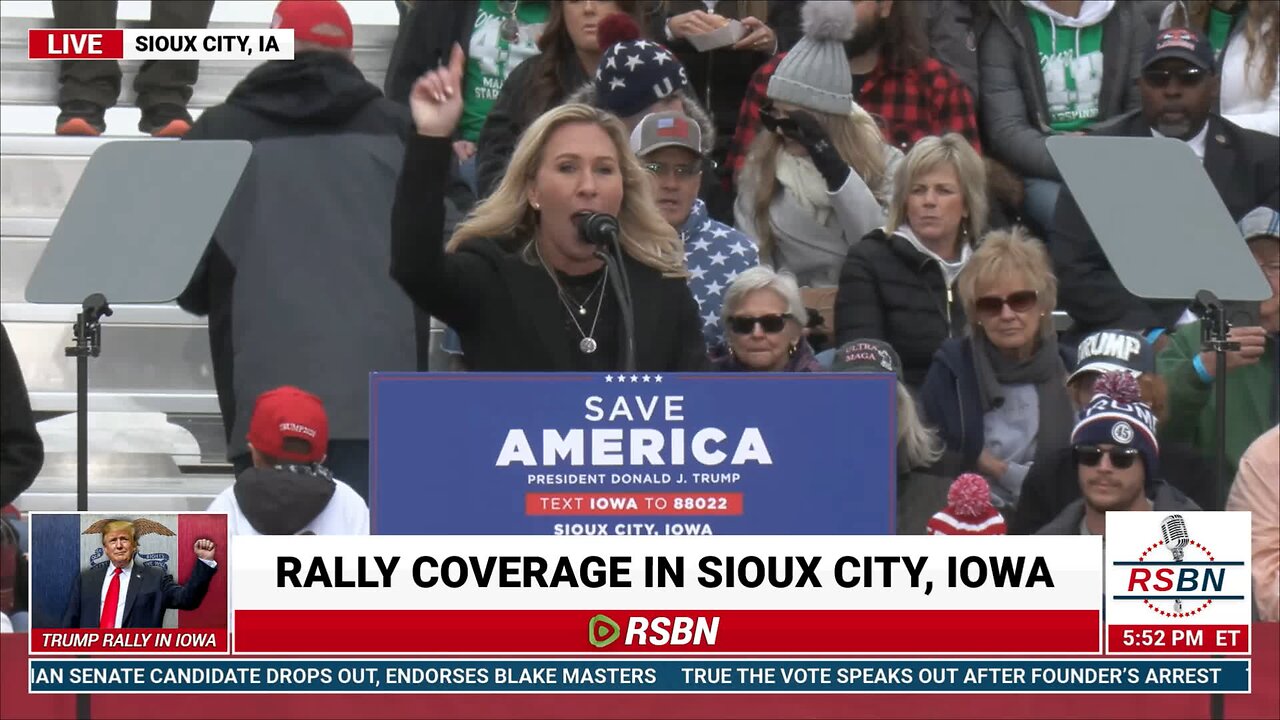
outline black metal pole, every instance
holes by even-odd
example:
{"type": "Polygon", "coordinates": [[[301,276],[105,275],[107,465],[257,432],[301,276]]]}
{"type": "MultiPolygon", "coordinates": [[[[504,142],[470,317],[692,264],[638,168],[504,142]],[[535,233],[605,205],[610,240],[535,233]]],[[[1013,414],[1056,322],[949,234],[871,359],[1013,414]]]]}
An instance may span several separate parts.
{"type": "MultiPolygon", "coordinates": [[[[88,354],[81,345],[87,341],[77,338],[77,452],[77,510],[81,512],[87,511],[88,497],[88,419],[88,354]]],[[[86,314],[82,311],[78,322],[79,334],[84,335],[86,326],[85,319],[86,314]]]]}

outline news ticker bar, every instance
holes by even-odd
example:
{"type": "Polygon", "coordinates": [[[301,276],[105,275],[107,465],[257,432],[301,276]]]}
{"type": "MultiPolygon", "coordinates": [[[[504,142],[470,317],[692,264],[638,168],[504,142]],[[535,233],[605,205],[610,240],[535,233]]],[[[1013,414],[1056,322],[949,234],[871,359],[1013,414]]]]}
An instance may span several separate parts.
{"type": "Polygon", "coordinates": [[[989,659],[941,660],[797,660],[775,661],[733,660],[536,660],[506,661],[238,659],[218,660],[144,660],[114,659],[30,659],[30,693],[433,693],[882,693],[974,693],[993,694],[1056,693],[1087,694],[1128,693],[1250,693],[1250,661],[1246,659],[1025,660],[989,659]]]}

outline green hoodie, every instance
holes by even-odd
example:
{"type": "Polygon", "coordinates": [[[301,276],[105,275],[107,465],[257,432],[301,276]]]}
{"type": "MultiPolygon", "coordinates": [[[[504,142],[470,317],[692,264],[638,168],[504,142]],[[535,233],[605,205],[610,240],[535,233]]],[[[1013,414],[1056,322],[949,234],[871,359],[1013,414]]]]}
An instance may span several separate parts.
{"type": "MultiPolygon", "coordinates": [[[[1214,385],[1203,383],[1192,364],[1200,349],[1200,325],[1198,321],[1181,327],[1171,337],[1170,345],[1157,357],[1157,369],[1168,385],[1168,416],[1157,429],[1161,443],[1183,442],[1195,446],[1212,462],[1216,445],[1216,393],[1214,385]]],[[[1277,423],[1277,347],[1275,336],[1268,336],[1262,359],[1258,363],[1234,369],[1228,373],[1227,396],[1227,432],[1225,446],[1228,478],[1234,478],[1240,458],[1251,443],[1277,423]]]]}
{"type": "Polygon", "coordinates": [[[1088,128],[1098,116],[1104,64],[1102,49],[1103,22],[1114,6],[1114,2],[1084,2],[1078,17],[1068,17],[1054,11],[1044,3],[1028,0],[1023,3],[1036,40],[1049,114],[1049,126],[1056,132],[1072,132],[1088,128]]]}

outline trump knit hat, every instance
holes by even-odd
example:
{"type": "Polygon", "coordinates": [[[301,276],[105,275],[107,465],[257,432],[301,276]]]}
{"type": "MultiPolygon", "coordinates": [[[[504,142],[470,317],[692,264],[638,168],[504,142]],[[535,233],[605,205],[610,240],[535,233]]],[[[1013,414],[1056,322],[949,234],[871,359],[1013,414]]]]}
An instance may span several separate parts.
{"type": "Polygon", "coordinates": [[[653,104],[688,86],[689,80],[684,66],[668,49],[654,42],[642,39],[636,22],[626,13],[614,13],[602,20],[597,31],[599,46],[603,52],[594,79],[597,106],[623,118],[637,115],[653,104]]]}
{"type": "Polygon", "coordinates": [[[689,150],[698,156],[702,156],[701,145],[702,139],[701,128],[693,119],[678,111],[666,111],[647,115],[632,132],[630,139],[631,150],[639,157],[643,157],[654,151],[668,147],[679,147],[689,150]]]}
{"type": "Polygon", "coordinates": [[[349,16],[341,4],[335,0],[282,0],[275,8],[271,25],[272,29],[293,29],[295,42],[304,41],[341,49],[351,49],[353,45],[353,29],[349,16]]]}
{"type": "Polygon", "coordinates": [[[804,35],[779,63],[768,83],[766,95],[769,99],[828,114],[847,115],[853,110],[852,81],[844,45],[853,35],[856,23],[854,5],[846,0],[808,0],[801,9],[804,35]]]}
{"type": "Polygon", "coordinates": [[[926,525],[927,533],[935,535],[1007,535],[1007,527],[1004,518],[993,506],[990,499],[990,488],[987,482],[981,475],[968,473],[958,476],[949,489],[947,506],[932,517],[926,525]]]}
{"type": "Polygon", "coordinates": [[[1140,389],[1136,378],[1127,372],[1109,372],[1100,377],[1094,387],[1095,393],[1088,406],[1083,410],[1071,436],[1071,445],[1110,445],[1136,448],[1144,460],[1145,481],[1149,485],[1158,474],[1159,447],[1156,433],[1157,421],[1150,406],[1140,401],[1140,389]]]}
{"type": "Polygon", "coordinates": [[[293,386],[284,386],[263,393],[257,399],[251,419],[247,439],[254,449],[273,458],[301,463],[319,463],[326,456],[329,433],[327,415],[322,402],[318,397],[293,386]],[[285,449],[286,438],[295,438],[306,442],[309,448],[306,452],[291,452],[285,449]]]}
{"type": "Polygon", "coordinates": [[[1145,51],[1141,66],[1144,70],[1156,62],[1169,58],[1178,58],[1209,72],[1214,72],[1215,68],[1214,51],[1208,39],[1195,29],[1183,27],[1174,27],[1159,31],[1145,51]]]}
{"type": "Polygon", "coordinates": [[[1120,371],[1126,372],[1136,377],[1149,372],[1155,372],[1155,355],[1153,347],[1141,334],[1129,331],[1115,330],[1105,330],[1090,334],[1078,345],[1076,366],[1067,380],[1068,384],[1082,374],[1088,372],[1097,372],[1102,373],[1120,371]]]}

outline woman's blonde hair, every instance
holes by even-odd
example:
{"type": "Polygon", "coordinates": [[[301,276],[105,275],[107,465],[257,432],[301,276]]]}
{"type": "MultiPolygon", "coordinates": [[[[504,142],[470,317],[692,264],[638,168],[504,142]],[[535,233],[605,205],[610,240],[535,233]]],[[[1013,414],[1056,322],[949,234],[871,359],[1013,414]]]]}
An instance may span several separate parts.
{"type": "Polygon", "coordinates": [[[1037,294],[1038,306],[1042,313],[1039,330],[1042,337],[1053,336],[1056,330],[1050,313],[1056,308],[1057,280],[1053,273],[1050,259],[1043,243],[1031,235],[1025,228],[1015,226],[1009,230],[992,231],[985,236],[957,278],[957,286],[968,321],[971,334],[979,333],[979,319],[976,307],[979,289],[1010,275],[1021,276],[1037,294]]]}
{"type": "Polygon", "coordinates": [[[890,234],[907,222],[907,204],[911,189],[920,177],[944,165],[949,165],[955,171],[968,215],[961,227],[961,233],[971,245],[985,232],[989,209],[986,191],[986,169],[983,161],[964,137],[957,133],[949,133],[943,136],[927,136],[916,142],[908,152],[895,178],[893,196],[887,215],[886,234],[890,234]]]}
{"type": "MultiPolygon", "coordinates": [[[[873,117],[855,104],[848,115],[837,115],[805,110],[814,116],[829,136],[833,145],[841,157],[866,184],[883,206],[888,200],[882,193],[887,165],[883,136],[873,117]]],[[[753,215],[760,257],[772,257],[774,241],[770,219],[770,209],[777,186],[776,173],[776,154],[784,143],[774,132],[761,131],[752,143],[742,171],[752,177],[755,190],[753,215]]]]}
{"type": "Polygon", "coordinates": [[[595,125],[605,131],[614,145],[623,182],[623,196],[618,218],[620,228],[619,241],[623,249],[636,260],[669,276],[684,276],[683,246],[675,229],[659,214],[649,179],[629,147],[628,135],[622,121],[608,112],[582,104],[569,104],[555,108],[540,116],[522,135],[501,182],[491,196],[478,204],[456,230],[446,246],[447,250],[454,251],[464,243],[477,238],[493,238],[510,251],[517,251],[533,237],[538,225],[538,213],[530,206],[528,195],[531,183],[542,163],[545,146],[551,135],[562,126],[573,124],[595,125]]]}
{"type": "Polygon", "coordinates": [[[941,458],[944,452],[945,445],[935,429],[925,424],[916,407],[915,401],[904,383],[897,381],[897,444],[904,457],[907,468],[914,469],[931,466],[941,458]]]}

